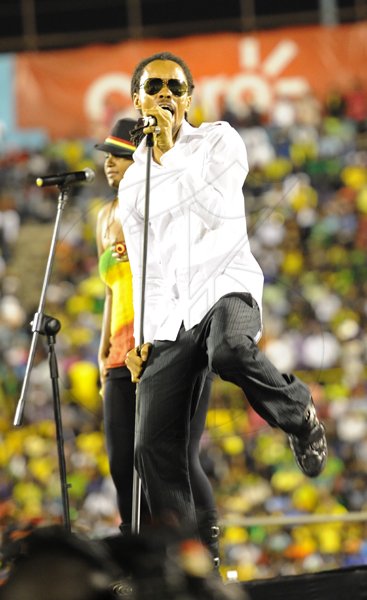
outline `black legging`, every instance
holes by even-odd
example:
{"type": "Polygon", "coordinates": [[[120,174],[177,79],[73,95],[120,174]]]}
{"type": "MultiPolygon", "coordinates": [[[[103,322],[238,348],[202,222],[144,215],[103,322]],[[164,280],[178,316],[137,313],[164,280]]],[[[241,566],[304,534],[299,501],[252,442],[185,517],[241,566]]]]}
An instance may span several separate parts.
{"type": "MultiPolygon", "coordinates": [[[[126,524],[131,523],[132,505],[132,492],[134,448],[135,396],[135,385],[131,381],[127,367],[109,370],[104,390],[104,425],[107,450],[111,475],[116,489],[118,507],[122,522],[126,524]]],[[[204,429],[212,381],[211,375],[205,381],[196,412],[191,420],[188,456],[191,487],[197,512],[202,511],[215,511],[215,504],[211,485],[201,465],[199,457],[199,449],[200,439],[204,429]]],[[[141,523],[150,522],[150,512],[143,492],[141,498],[141,523]]],[[[173,462],[176,457],[172,457],[173,462]]]]}

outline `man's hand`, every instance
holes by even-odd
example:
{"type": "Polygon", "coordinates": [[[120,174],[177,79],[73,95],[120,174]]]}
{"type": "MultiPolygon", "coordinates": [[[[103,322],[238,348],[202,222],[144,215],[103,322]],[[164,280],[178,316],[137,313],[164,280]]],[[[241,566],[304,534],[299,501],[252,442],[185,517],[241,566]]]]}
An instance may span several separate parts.
{"type": "Polygon", "coordinates": [[[144,134],[153,134],[153,154],[155,162],[160,163],[160,159],[164,153],[171,149],[174,145],[173,138],[173,131],[172,127],[173,123],[173,117],[171,112],[159,106],[153,106],[147,111],[149,115],[155,118],[157,125],[154,125],[144,128],[144,134]]]}
{"type": "Polygon", "coordinates": [[[145,364],[148,359],[152,347],[152,343],[145,343],[142,345],[134,348],[127,353],[125,361],[128,368],[131,374],[131,381],[134,383],[138,383],[145,367],[145,364]]]}

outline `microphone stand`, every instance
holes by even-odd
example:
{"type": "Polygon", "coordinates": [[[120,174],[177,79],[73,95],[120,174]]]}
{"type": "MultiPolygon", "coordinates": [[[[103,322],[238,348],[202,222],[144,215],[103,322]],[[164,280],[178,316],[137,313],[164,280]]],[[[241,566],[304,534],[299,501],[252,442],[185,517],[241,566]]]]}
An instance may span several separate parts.
{"type": "Polygon", "coordinates": [[[31,325],[33,335],[20,397],[17,406],[13,423],[15,427],[21,426],[23,417],[26,396],[30,381],[30,376],[34,360],[39,335],[46,335],[49,349],[49,367],[52,386],[58,455],[62,501],[64,527],[69,532],[71,532],[68,490],[70,486],[67,482],[64,449],[64,440],[63,435],[58,382],[58,366],[54,346],[56,342],[56,335],[62,326],[56,318],[43,314],[47,289],[52,270],[61,221],[61,216],[68,200],[68,180],[62,184],[58,186],[60,190],[57,212],[53,233],[38,309],[33,318],[31,325]]]}
{"type": "MultiPolygon", "coordinates": [[[[149,205],[150,195],[150,174],[152,158],[152,149],[154,144],[153,139],[153,134],[146,135],[147,155],[146,170],[145,193],[144,220],[143,247],[142,274],[140,316],[139,347],[144,343],[144,324],[145,302],[146,271],[148,244],[149,205]]],[[[140,529],[141,484],[141,480],[134,465],[133,478],[132,503],[132,522],[131,526],[133,534],[138,534],[140,529]]],[[[137,435],[139,391],[139,383],[136,387],[135,426],[135,440],[137,435]]]]}

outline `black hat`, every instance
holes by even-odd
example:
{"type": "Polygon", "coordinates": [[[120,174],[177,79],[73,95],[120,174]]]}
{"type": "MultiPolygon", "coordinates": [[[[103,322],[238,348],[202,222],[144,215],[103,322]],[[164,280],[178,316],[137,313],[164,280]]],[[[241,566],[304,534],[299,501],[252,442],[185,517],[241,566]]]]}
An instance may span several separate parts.
{"type": "Polygon", "coordinates": [[[111,131],[102,144],[96,144],[94,147],[99,150],[107,152],[119,157],[127,157],[131,158],[132,154],[136,150],[136,146],[130,141],[130,131],[135,127],[137,122],[135,120],[128,118],[117,120],[111,131]]]}

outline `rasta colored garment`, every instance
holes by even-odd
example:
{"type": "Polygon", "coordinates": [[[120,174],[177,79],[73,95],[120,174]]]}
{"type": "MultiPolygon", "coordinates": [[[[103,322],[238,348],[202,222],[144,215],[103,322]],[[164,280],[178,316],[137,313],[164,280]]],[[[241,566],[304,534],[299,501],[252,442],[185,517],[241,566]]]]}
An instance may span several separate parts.
{"type": "Polygon", "coordinates": [[[102,281],[112,290],[111,325],[110,350],[106,363],[106,368],[112,368],[124,366],[126,353],[135,346],[133,334],[133,322],[134,318],[132,292],[132,276],[129,262],[121,262],[115,259],[112,255],[113,249],[110,247],[104,251],[99,260],[99,270],[102,281]]]}

